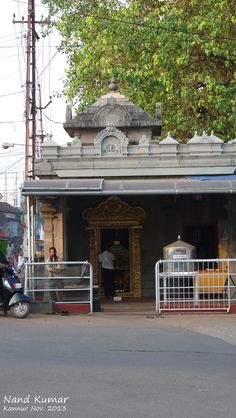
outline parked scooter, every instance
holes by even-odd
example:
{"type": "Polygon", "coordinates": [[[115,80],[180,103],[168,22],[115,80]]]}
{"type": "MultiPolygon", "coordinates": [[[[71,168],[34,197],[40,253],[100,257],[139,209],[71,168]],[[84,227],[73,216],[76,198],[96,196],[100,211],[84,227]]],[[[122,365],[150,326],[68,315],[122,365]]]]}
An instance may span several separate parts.
{"type": "Polygon", "coordinates": [[[0,253],[0,310],[6,314],[10,309],[14,317],[19,318],[24,318],[29,315],[30,309],[30,299],[25,295],[23,293],[22,285],[19,279],[14,270],[8,263],[5,257],[0,253]]]}

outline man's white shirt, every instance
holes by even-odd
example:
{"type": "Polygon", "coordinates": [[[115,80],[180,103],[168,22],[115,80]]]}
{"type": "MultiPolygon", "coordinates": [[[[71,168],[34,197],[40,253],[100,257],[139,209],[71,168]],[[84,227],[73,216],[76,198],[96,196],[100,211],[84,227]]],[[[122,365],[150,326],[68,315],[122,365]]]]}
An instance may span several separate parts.
{"type": "Polygon", "coordinates": [[[115,259],[114,255],[111,252],[107,251],[103,251],[99,256],[98,258],[100,263],[101,263],[102,268],[108,269],[112,269],[114,268],[113,263],[115,259]]]}

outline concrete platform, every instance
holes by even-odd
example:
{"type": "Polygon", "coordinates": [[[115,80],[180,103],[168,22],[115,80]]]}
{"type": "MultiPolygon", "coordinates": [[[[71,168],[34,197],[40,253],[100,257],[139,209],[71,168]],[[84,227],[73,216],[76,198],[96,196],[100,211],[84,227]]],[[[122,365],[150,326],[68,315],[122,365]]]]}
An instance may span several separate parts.
{"type": "Polygon", "coordinates": [[[133,298],[135,299],[125,298],[127,299],[122,299],[122,301],[116,301],[101,299],[101,308],[102,312],[107,313],[151,313],[149,312],[155,313],[155,300],[151,298],[133,298]]]}
{"type": "MultiPolygon", "coordinates": [[[[155,299],[145,298],[141,298],[131,299],[127,298],[120,301],[116,301],[101,299],[98,310],[95,303],[93,313],[114,314],[156,314],[155,299]]],[[[68,303],[64,302],[53,304],[55,303],[50,303],[36,302],[32,304],[31,313],[43,313],[54,314],[52,313],[62,314],[66,313],[71,314],[86,314],[90,313],[89,304],[87,303],[68,303]]],[[[162,315],[169,314],[175,315],[182,314],[199,314],[210,313],[208,314],[226,313],[226,310],[210,310],[206,309],[192,310],[181,310],[168,310],[162,311],[162,315]]],[[[236,314],[236,304],[232,304],[230,310],[230,314],[236,314]]]]}

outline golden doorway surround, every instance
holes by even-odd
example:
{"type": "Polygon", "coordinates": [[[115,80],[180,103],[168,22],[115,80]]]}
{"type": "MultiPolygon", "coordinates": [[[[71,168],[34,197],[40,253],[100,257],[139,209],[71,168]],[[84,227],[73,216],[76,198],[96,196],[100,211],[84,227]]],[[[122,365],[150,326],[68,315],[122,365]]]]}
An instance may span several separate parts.
{"type": "Polygon", "coordinates": [[[126,296],[141,297],[141,283],[140,260],[140,233],[142,228],[141,223],[145,216],[145,212],[143,208],[139,207],[132,207],[117,197],[111,196],[96,207],[92,208],[88,208],[84,210],[82,215],[88,224],[87,228],[89,236],[90,258],[93,268],[94,284],[100,286],[100,269],[98,261],[98,256],[101,251],[101,230],[105,228],[126,228],[129,230],[130,242],[130,272],[131,292],[126,296]]]}

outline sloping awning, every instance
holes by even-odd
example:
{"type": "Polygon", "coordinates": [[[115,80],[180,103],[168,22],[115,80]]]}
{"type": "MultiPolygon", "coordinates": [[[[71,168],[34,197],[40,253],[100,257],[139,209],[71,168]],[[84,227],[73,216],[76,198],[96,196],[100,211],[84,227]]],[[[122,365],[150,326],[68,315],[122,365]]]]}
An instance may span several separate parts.
{"type": "Polygon", "coordinates": [[[203,181],[216,180],[216,181],[220,180],[236,180],[236,174],[228,174],[226,175],[212,175],[192,176],[186,176],[187,179],[194,180],[199,180],[203,181]]]}
{"type": "Polygon", "coordinates": [[[121,179],[103,179],[99,178],[93,179],[87,179],[68,179],[28,180],[24,182],[22,193],[26,196],[66,196],[89,195],[171,195],[194,194],[223,194],[236,193],[236,180],[225,179],[219,180],[198,180],[182,178],[170,179],[121,179]]]}

